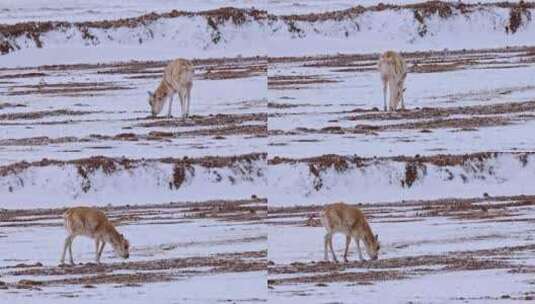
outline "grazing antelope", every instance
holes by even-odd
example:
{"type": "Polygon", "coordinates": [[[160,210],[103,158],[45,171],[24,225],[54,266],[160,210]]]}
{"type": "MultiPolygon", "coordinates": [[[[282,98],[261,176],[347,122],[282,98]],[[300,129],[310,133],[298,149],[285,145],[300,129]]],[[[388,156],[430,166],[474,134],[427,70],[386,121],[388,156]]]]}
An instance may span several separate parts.
{"type": "Polygon", "coordinates": [[[360,239],[364,242],[368,256],[373,260],[377,260],[380,247],[377,234],[374,236],[366,218],[359,208],[350,206],[344,203],[336,203],[326,207],[321,213],[320,218],[321,223],[327,230],[324,241],[324,259],[328,262],[328,246],[335,262],[338,263],[335,253],[333,249],[332,240],[333,234],[338,233],[342,233],[346,235],[346,244],[344,256],[344,261],[348,263],[347,255],[352,236],[356,243],[360,260],[364,260],[363,259],[359,243],[360,239]]]}
{"type": "Polygon", "coordinates": [[[74,265],[72,253],[72,243],[75,237],[80,235],[89,237],[95,240],[96,253],[95,258],[96,263],[100,265],[100,258],[103,250],[106,243],[110,243],[117,254],[125,259],[129,258],[129,242],[125,239],[123,235],[118,232],[114,226],[108,219],[104,213],[95,208],[85,207],[75,207],[67,210],[63,215],[65,228],[69,235],[66,238],[60,264],[64,264],[64,261],[67,248],[69,249],[70,260],[70,264],[74,265]]]}
{"type": "Polygon", "coordinates": [[[396,111],[396,110],[401,100],[401,109],[404,110],[405,108],[403,94],[405,90],[404,84],[407,74],[407,67],[403,58],[397,53],[393,51],[387,51],[379,57],[378,67],[383,85],[384,105],[384,111],[396,111]],[[389,88],[389,108],[387,109],[386,97],[387,91],[387,83],[389,88]]]}
{"type": "Polygon", "coordinates": [[[166,66],[163,77],[158,87],[154,93],[148,90],[149,100],[149,104],[151,108],[152,115],[155,116],[160,113],[167,99],[169,99],[169,105],[167,117],[171,117],[173,94],[178,93],[181,105],[182,116],[185,120],[189,115],[190,105],[190,94],[192,86],[192,81],[194,72],[193,67],[190,61],[183,59],[175,59],[166,66]]]}

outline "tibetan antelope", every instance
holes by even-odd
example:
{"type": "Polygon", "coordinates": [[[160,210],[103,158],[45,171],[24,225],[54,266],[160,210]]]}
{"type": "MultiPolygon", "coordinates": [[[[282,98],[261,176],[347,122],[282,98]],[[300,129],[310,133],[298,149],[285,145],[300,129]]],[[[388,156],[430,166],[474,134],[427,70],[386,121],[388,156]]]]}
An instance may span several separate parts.
{"type": "Polygon", "coordinates": [[[149,100],[149,104],[151,108],[152,115],[155,116],[160,113],[167,100],[169,100],[169,105],[167,117],[171,117],[173,97],[175,93],[178,93],[181,105],[182,116],[185,120],[189,115],[190,107],[190,94],[192,86],[192,82],[194,73],[193,66],[190,61],[183,59],[175,59],[166,66],[163,77],[158,87],[154,93],[148,90],[149,100]]]}
{"type": "Polygon", "coordinates": [[[65,255],[68,247],[70,258],[70,264],[74,265],[72,250],[72,243],[75,237],[80,235],[94,239],[96,248],[95,260],[97,264],[100,264],[100,258],[103,250],[106,243],[110,243],[118,255],[125,259],[129,258],[129,242],[125,239],[123,235],[119,233],[103,212],[95,208],[85,207],[75,207],[67,210],[63,215],[64,221],[64,225],[68,235],[65,241],[64,247],[61,259],[61,264],[64,264],[65,255]]]}
{"type": "Polygon", "coordinates": [[[405,90],[404,84],[407,74],[407,67],[403,58],[397,53],[393,51],[387,51],[379,57],[378,67],[383,85],[384,107],[384,111],[396,111],[396,110],[401,100],[401,109],[404,110],[405,108],[403,94],[405,90]],[[389,96],[389,105],[388,110],[386,101],[387,89],[388,84],[389,96]]]}
{"type": "Polygon", "coordinates": [[[380,247],[377,234],[374,236],[366,218],[359,208],[350,206],[344,203],[336,203],[328,206],[321,212],[320,221],[327,231],[324,240],[324,259],[328,262],[328,248],[329,248],[335,262],[338,263],[332,244],[332,238],[334,233],[343,233],[346,237],[346,243],[344,257],[344,261],[348,262],[347,256],[351,238],[355,240],[357,247],[360,260],[363,260],[359,241],[362,240],[366,248],[368,256],[373,260],[377,260],[380,247]]]}

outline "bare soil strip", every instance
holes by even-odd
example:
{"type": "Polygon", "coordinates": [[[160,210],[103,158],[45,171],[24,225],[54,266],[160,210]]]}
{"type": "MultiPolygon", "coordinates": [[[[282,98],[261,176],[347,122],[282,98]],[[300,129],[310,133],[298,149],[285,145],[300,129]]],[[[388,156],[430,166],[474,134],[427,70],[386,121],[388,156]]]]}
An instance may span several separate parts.
{"type": "Polygon", "coordinates": [[[250,113],[248,114],[220,114],[205,116],[193,115],[186,120],[178,119],[164,119],[142,123],[133,126],[136,127],[142,127],[146,128],[157,127],[181,127],[204,126],[217,126],[233,124],[242,124],[250,122],[263,122],[267,124],[267,113],[250,113]]]}
{"type": "MultiPolygon", "coordinates": [[[[515,64],[524,63],[530,63],[535,57],[535,47],[529,46],[520,46],[516,47],[465,50],[429,51],[402,52],[401,54],[409,64],[410,72],[436,72],[449,71],[453,69],[470,67],[479,64],[483,66],[494,65],[501,67],[505,63],[511,63],[511,59],[515,59],[515,64]]],[[[346,54],[291,57],[268,57],[269,64],[288,63],[296,64],[297,63],[304,67],[321,67],[344,68],[352,68],[350,69],[337,69],[334,71],[345,72],[364,72],[375,66],[379,58],[378,52],[373,54],[346,54]]]]}
{"type": "MultiPolygon", "coordinates": [[[[157,204],[114,206],[98,207],[108,214],[110,219],[114,222],[120,224],[147,223],[156,223],[156,221],[171,220],[179,219],[183,221],[191,221],[197,219],[214,219],[224,221],[263,222],[267,212],[267,199],[255,198],[243,200],[219,200],[200,202],[176,202],[157,204]]],[[[41,221],[48,220],[60,220],[62,215],[68,208],[42,208],[40,209],[1,209],[0,218],[0,226],[7,227],[15,225],[25,227],[42,225],[41,221]]],[[[56,225],[62,225],[60,222],[56,225]]]]}
{"type": "Polygon", "coordinates": [[[72,96],[81,96],[83,92],[91,96],[99,92],[108,91],[127,90],[132,88],[130,87],[111,82],[102,83],[104,82],[94,82],[80,83],[70,82],[68,83],[46,83],[35,85],[17,85],[9,87],[10,91],[5,94],[9,96],[32,95],[49,95],[72,96]]]}
{"type": "Polygon", "coordinates": [[[205,129],[180,132],[151,131],[146,134],[126,133],[121,133],[112,136],[93,134],[86,137],[80,138],[70,136],[68,137],[50,138],[46,136],[16,139],[12,139],[0,140],[0,144],[4,146],[32,146],[56,144],[72,143],[76,142],[81,143],[96,143],[104,141],[162,141],[167,142],[173,139],[177,139],[196,136],[213,136],[217,139],[225,139],[225,136],[244,136],[267,137],[267,125],[231,125],[227,126],[205,129]]]}
{"type": "MultiPolygon", "coordinates": [[[[195,115],[186,119],[169,119],[165,118],[157,119],[150,117],[135,119],[126,119],[125,121],[150,121],[146,122],[139,122],[125,128],[129,129],[164,128],[174,129],[178,127],[200,127],[196,129],[183,131],[150,131],[143,133],[124,132],[113,135],[92,134],[85,137],[76,137],[72,136],[53,138],[46,136],[0,140],[0,146],[31,146],[57,144],[78,142],[83,143],[108,141],[166,141],[188,137],[203,136],[212,136],[218,139],[225,139],[225,136],[244,136],[267,137],[267,113],[251,113],[249,114],[222,114],[203,116],[195,115]]],[[[103,113],[98,111],[83,111],[56,110],[52,111],[46,111],[19,113],[12,113],[0,114],[0,120],[11,121],[36,119],[42,119],[47,117],[70,116],[81,116],[98,113],[103,113]]],[[[49,122],[38,121],[27,123],[3,123],[9,125],[20,124],[28,126],[58,124],[74,124],[82,122],[96,122],[101,120],[66,120],[49,122]]]]}
{"type": "Polygon", "coordinates": [[[332,83],[338,82],[337,80],[329,79],[324,78],[318,75],[306,75],[304,76],[268,76],[268,89],[278,90],[289,89],[298,89],[306,86],[307,85],[315,84],[332,83]]]}
{"type": "Polygon", "coordinates": [[[527,164],[528,156],[533,155],[534,152],[479,152],[481,153],[463,154],[458,155],[448,154],[440,154],[428,156],[419,156],[421,155],[409,156],[381,157],[365,158],[356,156],[328,155],[324,155],[316,157],[297,159],[278,157],[271,158],[268,162],[270,165],[287,164],[294,164],[301,163],[314,166],[318,168],[324,169],[332,167],[339,171],[348,170],[350,163],[359,167],[364,167],[374,165],[380,161],[391,161],[432,165],[439,166],[454,166],[463,165],[467,163],[483,163],[489,159],[493,159],[501,155],[512,155],[516,158],[523,164],[527,164]]]}
{"type": "Polygon", "coordinates": [[[524,102],[512,102],[486,105],[464,106],[441,108],[418,108],[405,111],[392,112],[374,111],[367,111],[360,109],[352,110],[357,114],[346,118],[350,120],[390,120],[413,119],[422,119],[447,118],[456,115],[471,115],[469,116],[484,115],[488,116],[490,115],[513,114],[523,113],[535,111],[535,101],[528,101],[524,102]]]}
{"type": "Polygon", "coordinates": [[[218,168],[234,166],[239,162],[251,163],[255,161],[262,161],[266,159],[266,153],[252,153],[250,154],[222,157],[214,156],[210,156],[199,158],[173,158],[141,159],[115,158],[100,156],[96,156],[88,158],[72,160],[56,160],[44,159],[40,161],[30,162],[23,161],[4,166],[0,166],[0,176],[4,176],[19,173],[29,168],[36,167],[57,166],[74,165],[78,167],[80,175],[85,175],[96,170],[101,170],[106,174],[110,174],[117,170],[131,169],[145,164],[148,162],[159,162],[165,164],[173,164],[178,167],[197,165],[208,168],[218,168]]]}
{"type": "Polygon", "coordinates": [[[48,117],[69,116],[81,116],[85,115],[92,114],[102,113],[102,111],[76,111],[63,109],[61,110],[38,111],[32,112],[28,112],[10,113],[0,114],[0,120],[8,121],[23,120],[31,120],[40,119],[48,117]]]}
{"type": "MultiPolygon", "coordinates": [[[[14,68],[6,68],[0,69],[0,79],[18,80],[27,78],[38,77],[45,80],[49,77],[60,72],[75,71],[87,71],[88,74],[105,75],[122,75],[129,79],[160,79],[163,74],[163,70],[169,61],[131,61],[127,62],[121,62],[90,64],[73,64],[47,65],[36,67],[14,68]]],[[[195,69],[195,78],[200,79],[219,80],[224,79],[245,78],[266,75],[267,71],[267,57],[259,57],[214,58],[200,59],[196,59],[192,61],[195,69]]],[[[66,84],[58,83],[50,83],[46,82],[39,85],[30,86],[31,89],[47,88],[48,86],[63,88],[66,84]]],[[[95,87],[103,83],[83,82],[74,85],[80,87],[95,87]]],[[[104,84],[110,87],[113,83],[104,84]]]]}
{"type": "Polygon", "coordinates": [[[338,126],[326,127],[320,129],[306,128],[299,128],[291,131],[273,130],[269,130],[269,135],[277,136],[282,135],[286,136],[290,135],[311,134],[357,134],[376,135],[380,132],[406,130],[419,130],[424,133],[430,133],[432,129],[440,129],[447,128],[456,129],[460,131],[474,131],[482,127],[490,127],[510,125],[516,121],[511,117],[507,118],[505,117],[496,116],[492,117],[479,117],[463,118],[441,119],[437,119],[430,121],[414,122],[385,125],[375,125],[359,124],[352,128],[343,128],[338,126]]]}
{"type": "Polygon", "coordinates": [[[94,264],[83,264],[72,267],[37,267],[29,269],[7,272],[6,275],[15,276],[27,276],[52,277],[48,279],[31,280],[23,279],[14,284],[4,283],[6,289],[17,288],[40,289],[44,288],[71,285],[85,285],[86,289],[92,287],[86,285],[111,284],[143,284],[157,282],[170,281],[187,277],[220,273],[229,273],[262,271],[266,269],[267,250],[252,252],[242,252],[231,255],[218,255],[168,259],[139,262],[115,263],[98,265],[94,264]],[[61,275],[70,275],[70,278],[58,279],[52,278],[61,275]],[[126,271],[129,273],[112,273],[116,271],[126,271]]]}
{"type": "MultiPolygon", "coordinates": [[[[517,208],[529,206],[535,206],[535,196],[531,195],[516,195],[514,196],[489,196],[477,198],[446,198],[434,200],[419,200],[409,201],[374,203],[361,202],[355,205],[362,209],[368,217],[373,219],[377,222],[388,220],[405,220],[408,218],[420,218],[442,216],[454,218],[460,220],[468,220],[467,214],[489,214],[504,210],[508,208],[517,208]],[[403,208],[402,213],[396,211],[394,216],[390,214],[399,208],[403,208]]],[[[289,207],[269,207],[267,220],[270,224],[274,222],[280,224],[317,227],[321,226],[318,217],[319,213],[324,207],[324,205],[312,205],[289,207]],[[293,218],[302,216],[304,220],[296,222],[294,219],[282,222],[286,218],[293,218]]]]}

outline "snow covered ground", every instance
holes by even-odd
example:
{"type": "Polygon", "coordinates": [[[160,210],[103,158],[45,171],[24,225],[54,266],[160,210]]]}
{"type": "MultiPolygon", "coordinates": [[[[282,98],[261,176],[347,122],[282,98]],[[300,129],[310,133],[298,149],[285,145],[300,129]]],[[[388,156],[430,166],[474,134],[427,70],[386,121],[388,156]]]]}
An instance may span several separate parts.
{"type": "Polygon", "coordinates": [[[270,63],[268,76],[269,96],[269,156],[294,158],[311,157],[325,154],[358,155],[362,157],[409,155],[458,154],[492,151],[535,151],[535,144],[526,130],[533,130],[535,124],[533,120],[535,87],[530,75],[533,68],[533,53],[529,47],[516,50],[424,53],[406,54],[409,70],[405,86],[405,102],[408,111],[395,114],[384,113],[382,85],[376,67],[377,55],[312,57],[298,58],[270,63]]]}
{"type": "MultiPolygon", "coordinates": [[[[9,0],[0,4],[0,211],[0,298],[11,303],[30,302],[132,303],[159,302],[200,303],[400,303],[475,303],[532,301],[535,295],[531,289],[535,267],[533,233],[535,192],[530,182],[535,178],[534,153],[535,104],[533,3],[494,3],[473,0],[452,3],[405,0],[380,1],[316,0],[143,1],[9,0]],[[317,215],[325,205],[342,200],[361,207],[381,241],[379,261],[357,261],[353,244],[349,264],[323,262],[323,232],[317,215]],[[121,261],[108,246],[101,265],[92,264],[94,242],[80,237],[74,243],[75,266],[57,266],[65,234],[60,216],[66,208],[79,204],[100,207],[132,243],[131,259],[121,261]],[[192,97],[192,117],[180,119],[179,103],[175,98],[172,118],[165,117],[167,105],[158,118],[150,116],[146,93],[157,87],[167,60],[178,57],[191,58],[195,69],[192,97]],[[382,112],[383,97],[376,65],[379,53],[387,49],[401,50],[409,68],[405,97],[407,110],[393,113],[382,112]]],[[[335,237],[336,254],[342,255],[343,236],[335,237]]]]}
{"type": "Polygon", "coordinates": [[[375,8],[335,11],[340,5],[309,15],[286,16],[252,8],[226,9],[187,13],[167,10],[155,15],[137,16],[130,20],[113,19],[108,23],[89,22],[81,23],[48,23],[38,26],[21,23],[3,26],[2,53],[8,54],[0,57],[0,66],[35,66],[57,61],[64,63],[87,63],[138,60],[167,60],[177,56],[201,58],[265,55],[273,56],[293,56],[350,53],[370,53],[393,49],[406,51],[456,49],[475,49],[530,45],[535,31],[530,18],[535,8],[531,6],[522,7],[518,12],[513,4],[500,5],[484,4],[474,5],[467,8],[459,7],[457,3],[447,4],[434,2],[423,7],[398,6],[379,9],[375,8]]]}
{"type": "MultiPolygon", "coordinates": [[[[228,60],[220,59],[213,63],[200,63],[196,67],[196,77],[193,83],[191,109],[192,119],[185,122],[178,119],[166,119],[168,104],[164,108],[157,119],[150,116],[147,91],[153,91],[158,87],[165,63],[133,63],[121,65],[44,67],[28,69],[6,69],[0,72],[3,81],[0,91],[0,100],[5,105],[0,111],[1,125],[0,136],[4,140],[0,158],[0,164],[8,164],[18,160],[35,161],[43,158],[56,159],[74,159],[98,155],[133,158],[152,158],[214,155],[219,156],[263,152],[266,140],[262,130],[267,124],[265,113],[267,102],[266,70],[267,66],[265,59],[228,60]],[[36,144],[27,140],[37,137],[47,137],[55,142],[36,144]],[[169,132],[160,138],[148,136],[156,132],[169,132]],[[232,130],[232,126],[250,127],[244,130],[232,130]],[[231,129],[221,131],[224,126],[231,129]]],[[[181,112],[179,100],[175,97],[171,114],[180,118],[181,112]]]]}
{"type": "Polygon", "coordinates": [[[193,204],[188,203],[130,207],[122,206],[106,210],[109,217],[120,222],[119,231],[124,234],[131,244],[130,257],[127,261],[120,260],[109,246],[104,251],[101,265],[89,264],[94,261],[94,241],[83,237],[76,238],[73,245],[74,266],[58,267],[64,239],[66,235],[60,219],[61,209],[43,209],[22,211],[10,210],[3,214],[1,236],[3,244],[9,244],[9,250],[3,248],[0,260],[1,287],[8,287],[2,293],[2,299],[11,303],[26,302],[40,302],[63,303],[76,298],[83,303],[107,303],[111,300],[120,303],[142,303],[148,301],[177,301],[191,303],[217,303],[224,301],[258,302],[266,300],[265,244],[267,237],[262,221],[266,211],[266,201],[216,201],[193,204]],[[236,284],[246,289],[236,288],[236,284]]]}
{"type": "MultiPolygon", "coordinates": [[[[254,195],[265,197],[267,125],[266,107],[267,103],[266,59],[256,58],[216,59],[198,62],[192,91],[191,118],[184,120],[177,118],[166,119],[167,105],[158,118],[151,117],[146,90],[154,91],[159,83],[165,63],[153,62],[101,65],[82,65],[20,69],[6,69],[0,72],[2,78],[0,119],[1,129],[0,167],[3,171],[0,192],[6,194],[1,207],[11,208],[59,207],[89,202],[99,205],[113,204],[248,198],[254,195]],[[56,163],[41,163],[43,159],[60,162],[56,163]],[[196,164],[183,159],[187,157],[196,164]]],[[[176,118],[181,116],[179,102],[176,97],[171,111],[176,118]]]]}
{"type": "MultiPolygon", "coordinates": [[[[76,30],[43,33],[39,40],[18,39],[21,49],[0,58],[0,192],[8,195],[0,203],[0,302],[19,303],[65,303],[75,299],[81,303],[143,303],[148,302],[212,303],[231,302],[254,303],[267,301],[266,279],[267,235],[263,221],[267,213],[267,203],[265,199],[267,159],[265,148],[267,141],[267,58],[262,49],[262,37],[251,41],[257,26],[248,27],[248,33],[229,27],[224,38],[234,37],[235,46],[209,47],[212,32],[203,16],[159,21],[149,29],[137,31],[127,27],[101,32],[109,43],[90,45],[76,30]],[[58,267],[59,259],[65,236],[61,215],[66,208],[78,205],[96,206],[105,212],[130,241],[131,252],[129,260],[120,260],[108,245],[100,265],[93,264],[94,241],[82,237],[76,239],[73,246],[76,266],[58,267]],[[167,59],[177,57],[196,58],[190,118],[181,120],[180,105],[176,97],[172,109],[173,117],[167,119],[167,104],[159,117],[150,117],[147,91],[154,91],[159,85],[167,59]],[[248,58],[235,56],[238,50],[249,45],[248,58]],[[140,41],[152,35],[160,36],[140,49],[140,41]],[[172,35],[190,52],[181,50],[172,35]],[[37,48],[41,41],[47,47],[37,48]]],[[[154,12],[164,13],[177,9],[196,11],[219,8],[220,2],[132,1],[60,1],[55,3],[31,1],[11,1],[0,6],[1,22],[24,26],[15,22],[63,20],[74,22],[92,20],[110,21],[154,12]]],[[[247,0],[226,5],[246,6],[247,0]]],[[[2,29],[0,44],[5,42],[2,29]]]]}
{"type": "Polygon", "coordinates": [[[524,17],[522,24],[514,34],[506,32],[506,28],[510,23],[510,9],[494,7],[483,7],[465,14],[456,9],[451,9],[451,15],[442,18],[438,13],[419,18],[415,18],[415,10],[407,8],[401,9],[387,9],[379,11],[365,11],[350,17],[343,17],[338,21],[328,19],[315,21],[303,20],[297,18],[279,19],[270,26],[273,30],[270,36],[269,52],[270,56],[292,56],[346,53],[344,54],[381,52],[391,49],[404,51],[477,49],[513,46],[531,45],[535,29],[528,17],[524,17]]]}
{"type": "MultiPolygon", "coordinates": [[[[363,205],[362,209],[369,216],[373,232],[378,234],[381,245],[379,260],[359,262],[355,244],[350,245],[349,263],[336,264],[323,262],[323,242],[324,228],[320,227],[317,215],[321,206],[306,206],[287,208],[270,208],[268,218],[269,299],[274,303],[291,303],[304,300],[308,303],[351,302],[356,299],[360,303],[391,303],[410,302],[437,303],[476,303],[526,301],[534,299],[531,287],[534,262],[533,255],[534,250],[531,225],[534,219],[533,196],[521,198],[480,199],[429,201],[412,201],[378,205],[363,205]]],[[[333,241],[336,253],[340,258],[343,254],[345,238],[338,234],[333,241]]]]}
{"type": "Polygon", "coordinates": [[[530,183],[535,173],[535,155],[528,153],[513,154],[509,153],[491,153],[487,155],[468,155],[454,156],[448,160],[447,156],[433,156],[428,159],[416,158],[401,159],[391,158],[378,159],[372,158],[368,159],[336,158],[329,160],[328,156],[296,162],[283,162],[269,165],[268,192],[270,206],[283,206],[306,205],[312,203],[331,203],[335,201],[351,201],[377,203],[390,201],[451,198],[470,198],[474,197],[525,194],[535,195],[535,190],[530,183]]]}

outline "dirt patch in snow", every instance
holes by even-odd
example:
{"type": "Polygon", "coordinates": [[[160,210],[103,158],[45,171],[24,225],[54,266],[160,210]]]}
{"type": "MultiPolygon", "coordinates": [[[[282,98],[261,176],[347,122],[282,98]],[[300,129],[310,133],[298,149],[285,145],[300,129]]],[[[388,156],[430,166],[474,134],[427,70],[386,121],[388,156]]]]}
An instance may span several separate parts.
{"type": "Polygon", "coordinates": [[[100,111],[76,111],[64,109],[59,110],[39,111],[28,112],[10,113],[0,114],[0,120],[21,120],[40,119],[49,117],[68,116],[79,116],[98,113],[103,113],[100,111]]]}
{"type": "Polygon", "coordinates": [[[119,85],[115,83],[104,83],[100,82],[84,83],[70,82],[68,83],[52,83],[48,84],[46,83],[35,85],[23,85],[11,86],[10,91],[6,94],[9,96],[34,95],[46,95],[69,96],[80,96],[85,95],[92,96],[100,92],[106,91],[127,90],[131,87],[119,85]]]}
{"type": "Polygon", "coordinates": [[[167,127],[171,128],[178,127],[207,126],[219,126],[233,124],[242,124],[252,122],[263,122],[267,124],[267,113],[251,113],[249,114],[220,114],[204,116],[193,115],[186,120],[176,119],[164,119],[152,121],[135,125],[134,127],[142,127],[146,128],[157,127],[167,127]]]}
{"type": "MultiPolygon", "coordinates": [[[[267,137],[267,113],[251,113],[249,114],[221,114],[205,116],[199,116],[195,115],[187,119],[148,118],[136,119],[134,121],[145,120],[151,121],[138,123],[128,128],[165,128],[174,129],[177,127],[193,127],[189,130],[177,131],[150,131],[147,133],[137,133],[128,132],[111,135],[91,134],[84,137],[77,137],[71,136],[52,138],[45,136],[0,140],[0,144],[7,146],[28,146],[58,144],[80,142],[78,143],[125,141],[162,141],[167,142],[173,139],[180,139],[185,137],[206,136],[212,136],[216,139],[225,139],[225,136],[242,136],[267,137]]],[[[55,110],[49,111],[14,113],[0,114],[0,120],[12,121],[14,120],[37,119],[49,117],[76,115],[80,116],[89,114],[102,113],[97,111],[84,111],[55,110]]],[[[49,122],[52,124],[72,124],[77,122],[69,119],[68,121],[61,121],[49,122]]],[[[37,122],[24,125],[40,125],[48,122],[37,122]]]]}
{"type": "MultiPolygon", "coordinates": [[[[346,117],[350,120],[390,120],[413,119],[447,118],[456,115],[468,115],[472,116],[477,115],[496,115],[522,113],[535,111],[535,101],[528,101],[524,102],[512,102],[487,105],[467,106],[440,108],[421,108],[404,111],[390,112],[376,112],[360,113],[354,116],[346,117]]],[[[354,112],[361,112],[361,109],[355,109],[354,112]]]]}
{"type": "Polygon", "coordinates": [[[282,136],[308,134],[355,134],[376,135],[380,132],[384,132],[404,130],[419,130],[424,133],[430,133],[432,129],[453,129],[454,132],[465,131],[474,131],[479,128],[486,127],[504,126],[511,124],[516,120],[512,117],[496,116],[487,116],[483,117],[453,118],[443,119],[441,118],[427,121],[411,122],[383,125],[358,124],[352,128],[345,128],[338,126],[333,126],[325,127],[320,129],[306,128],[301,127],[294,130],[287,131],[277,130],[269,130],[269,135],[278,136],[282,136]]]}
{"type": "Polygon", "coordinates": [[[184,277],[220,273],[252,272],[266,270],[266,261],[267,251],[259,251],[252,255],[248,252],[242,252],[231,254],[217,254],[212,256],[183,258],[175,258],[137,262],[130,262],[103,264],[99,265],[90,263],[73,266],[57,267],[42,267],[20,270],[12,270],[6,275],[15,276],[39,276],[40,280],[21,280],[14,284],[6,284],[7,288],[16,288],[20,285],[31,287],[37,286],[39,290],[41,288],[74,285],[127,284],[142,284],[177,280],[184,277]],[[69,278],[56,279],[55,276],[63,276],[69,274],[69,278]],[[118,271],[122,273],[113,273],[118,271]]]}
{"type": "MultiPolygon", "coordinates": [[[[350,165],[354,165],[358,167],[364,167],[376,164],[383,161],[390,161],[410,163],[428,164],[442,167],[463,165],[468,162],[474,162],[483,163],[488,160],[494,158],[506,153],[494,152],[484,152],[480,153],[454,155],[448,154],[440,154],[429,156],[419,156],[421,155],[411,156],[382,157],[366,158],[355,156],[346,156],[330,154],[316,157],[297,159],[278,157],[276,156],[268,161],[269,165],[290,164],[297,164],[302,163],[307,164],[311,164],[319,168],[329,168],[335,165],[337,170],[344,169],[348,169],[350,165]]],[[[529,152],[513,153],[519,161],[524,162],[526,156],[533,154],[529,152]]]]}
{"type": "Polygon", "coordinates": [[[289,75],[287,76],[268,76],[268,89],[274,89],[278,90],[289,89],[298,89],[304,87],[308,85],[315,84],[334,83],[339,82],[336,80],[323,78],[318,75],[294,76],[289,75]]]}
{"type": "MultiPolygon", "coordinates": [[[[180,220],[181,222],[199,219],[214,219],[222,221],[238,221],[254,223],[257,222],[262,222],[267,214],[267,199],[255,198],[240,200],[217,200],[201,202],[176,202],[161,204],[147,204],[99,207],[99,209],[105,212],[112,221],[119,225],[130,224],[156,224],[161,221],[180,220]]],[[[24,227],[39,226],[43,225],[42,221],[58,220],[52,226],[62,226],[62,221],[61,216],[66,210],[66,208],[43,208],[41,209],[4,209],[0,215],[0,225],[4,227],[24,227]]],[[[31,264],[18,264],[15,268],[26,268],[41,267],[42,263],[35,263],[31,264]]]]}

